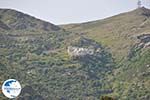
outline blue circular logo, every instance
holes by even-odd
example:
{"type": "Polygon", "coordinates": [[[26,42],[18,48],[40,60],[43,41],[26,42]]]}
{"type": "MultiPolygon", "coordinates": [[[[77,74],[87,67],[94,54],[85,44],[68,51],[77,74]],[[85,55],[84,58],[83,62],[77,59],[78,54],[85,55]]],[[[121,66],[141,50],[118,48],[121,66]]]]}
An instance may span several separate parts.
{"type": "Polygon", "coordinates": [[[11,99],[12,98],[16,98],[21,92],[21,86],[19,82],[17,80],[13,79],[9,79],[5,81],[2,86],[2,91],[3,93],[6,97],[11,99]]]}

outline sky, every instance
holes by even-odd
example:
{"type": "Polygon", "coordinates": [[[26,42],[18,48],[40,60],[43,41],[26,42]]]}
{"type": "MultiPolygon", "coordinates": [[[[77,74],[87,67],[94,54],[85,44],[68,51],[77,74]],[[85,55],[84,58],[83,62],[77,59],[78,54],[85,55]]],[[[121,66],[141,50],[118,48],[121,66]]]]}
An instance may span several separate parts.
{"type": "MultiPolygon", "coordinates": [[[[125,12],[130,11],[137,8],[137,1],[139,0],[0,0],[0,8],[9,8],[17,10],[33,16],[43,20],[48,21],[56,25],[61,24],[78,23],[90,21],[97,20],[105,18],[125,12]]],[[[142,5],[148,8],[150,8],[150,0],[140,0],[142,1],[142,5]]]]}

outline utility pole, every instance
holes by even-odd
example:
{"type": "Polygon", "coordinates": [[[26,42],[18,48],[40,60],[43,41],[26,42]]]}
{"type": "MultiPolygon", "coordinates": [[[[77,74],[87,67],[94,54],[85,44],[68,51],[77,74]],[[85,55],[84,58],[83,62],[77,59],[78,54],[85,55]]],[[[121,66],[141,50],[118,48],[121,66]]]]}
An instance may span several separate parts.
{"type": "Polygon", "coordinates": [[[138,0],[137,4],[138,8],[141,8],[142,5],[141,0],[138,0]]]}

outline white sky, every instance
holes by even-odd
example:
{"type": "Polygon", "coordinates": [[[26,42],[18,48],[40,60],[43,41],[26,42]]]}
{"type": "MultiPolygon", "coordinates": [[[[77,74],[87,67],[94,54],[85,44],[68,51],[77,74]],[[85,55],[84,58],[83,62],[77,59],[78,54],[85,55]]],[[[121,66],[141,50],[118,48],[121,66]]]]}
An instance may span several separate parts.
{"type": "MultiPolygon", "coordinates": [[[[84,22],[89,21],[101,19],[118,14],[120,13],[129,11],[134,9],[137,8],[137,0],[0,0],[0,8],[9,8],[13,9],[18,10],[36,17],[50,22],[56,24],[76,23],[84,22]]],[[[150,0],[141,0],[143,5],[146,7],[150,8],[150,0]]]]}

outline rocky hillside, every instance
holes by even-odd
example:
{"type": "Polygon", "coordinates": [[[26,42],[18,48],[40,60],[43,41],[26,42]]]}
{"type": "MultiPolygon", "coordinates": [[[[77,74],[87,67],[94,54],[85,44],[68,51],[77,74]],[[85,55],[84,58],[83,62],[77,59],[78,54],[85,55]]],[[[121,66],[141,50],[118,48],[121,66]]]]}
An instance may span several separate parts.
{"type": "MultiPolygon", "coordinates": [[[[11,78],[17,79],[21,83],[22,89],[21,95],[16,99],[21,100],[100,100],[100,98],[111,98],[117,100],[149,100],[150,98],[149,84],[150,80],[149,76],[150,44],[150,10],[143,7],[130,12],[123,13],[112,17],[101,20],[79,24],[65,25],[57,26],[48,22],[43,21],[26,14],[10,9],[0,9],[0,79],[0,84],[2,84],[4,80],[11,78]]],[[[0,96],[0,100],[7,100],[1,92],[0,96]]]]}
{"type": "Polygon", "coordinates": [[[141,34],[145,34],[150,33],[150,27],[149,29],[150,23],[150,10],[146,8],[142,7],[134,10],[130,12],[123,13],[112,17],[100,20],[84,23],[78,24],[74,24],[62,25],[60,26],[66,29],[66,30],[70,30],[70,31],[82,33],[82,35],[89,37],[89,38],[94,40],[97,42],[101,43],[106,46],[110,48],[112,53],[116,60],[120,62],[120,60],[127,56],[130,48],[131,47],[137,42],[137,40],[136,36],[140,35],[141,34]]]}
{"type": "MultiPolygon", "coordinates": [[[[70,100],[68,99],[76,100],[77,98],[81,99],[85,99],[89,98],[94,99],[98,99],[103,94],[107,94],[112,92],[112,89],[107,88],[103,87],[108,84],[102,83],[102,81],[107,80],[105,76],[109,73],[111,73],[114,65],[112,57],[110,53],[98,43],[93,40],[84,37],[77,33],[68,32],[59,27],[52,24],[35,18],[17,11],[5,9],[1,9],[0,16],[1,27],[0,36],[0,70],[1,78],[0,76],[1,84],[5,80],[9,78],[14,78],[20,81],[22,85],[22,92],[18,99],[21,100],[47,100],[51,99],[56,100],[61,99],[59,100],[65,99],[70,100]],[[72,58],[68,52],[67,48],[75,46],[78,48],[85,48],[87,53],[89,48],[94,49],[101,48],[101,52],[95,52],[91,55],[86,54],[84,57],[79,55],[76,59],[72,59],[72,58]]],[[[2,95],[0,95],[0,98],[5,100],[6,98],[2,95]]]]}
{"type": "Polygon", "coordinates": [[[38,31],[36,30],[43,31],[57,31],[61,29],[57,26],[48,22],[40,20],[26,14],[22,13],[21,12],[9,9],[0,9],[0,27],[1,29],[10,30],[8,29],[15,30],[23,30],[38,31]]]}

